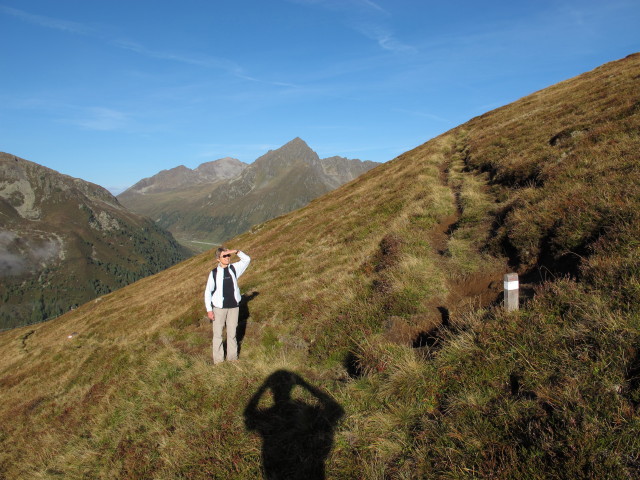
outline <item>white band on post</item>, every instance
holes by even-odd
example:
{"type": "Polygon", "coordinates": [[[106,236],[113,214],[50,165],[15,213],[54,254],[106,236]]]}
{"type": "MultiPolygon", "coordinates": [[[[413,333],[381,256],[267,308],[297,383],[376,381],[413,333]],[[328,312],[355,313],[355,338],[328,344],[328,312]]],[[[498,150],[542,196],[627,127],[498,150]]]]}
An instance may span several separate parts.
{"type": "Polygon", "coordinates": [[[515,280],[517,281],[505,281],[504,284],[504,289],[507,290],[518,290],[519,288],[519,281],[515,280]]]}

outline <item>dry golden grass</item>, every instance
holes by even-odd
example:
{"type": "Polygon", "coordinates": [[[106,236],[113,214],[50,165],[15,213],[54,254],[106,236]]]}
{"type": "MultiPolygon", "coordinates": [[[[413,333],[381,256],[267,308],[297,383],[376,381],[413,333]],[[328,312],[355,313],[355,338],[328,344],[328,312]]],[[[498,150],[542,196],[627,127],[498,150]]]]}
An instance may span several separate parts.
{"type": "MultiPolygon", "coordinates": [[[[639,55],[605,66],[477,118],[377,168],[302,209],[264,223],[227,243],[250,254],[253,262],[241,280],[249,314],[239,362],[210,365],[210,325],[203,320],[202,290],[214,256],[208,252],[83,306],[55,321],[0,334],[0,475],[9,478],[258,478],[261,474],[261,438],[245,428],[243,413],[252,396],[275,370],[291,371],[332,396],[345,410],[326,464],[328,478],[625,478],[639,471],[637,410],[640,400],[638,218],[638,85],[639,55]],[[520,313],[507,314],[491,304],[496,301],[508,264],[537,283],[537,294],[520,313]],[[534,275],[540,269],[547,273],[547,281],[534,275]]],[[[309,392],[298,386],[291,393],[299,402],[318,403],[309,392]]]]}

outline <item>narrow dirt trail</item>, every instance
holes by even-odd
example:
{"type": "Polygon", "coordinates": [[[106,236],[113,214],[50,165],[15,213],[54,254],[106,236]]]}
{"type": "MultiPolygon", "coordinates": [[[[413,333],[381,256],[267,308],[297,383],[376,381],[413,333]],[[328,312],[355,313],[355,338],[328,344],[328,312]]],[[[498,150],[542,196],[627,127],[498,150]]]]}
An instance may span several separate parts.
{"type": "Polygon", "coordinates": [[[452,197],[456,204],[454,213],[441,219],[434,229],[430,232],[429,237],[431,243],[435,250],[441,257],[445,255],[449,239],[461,217],[461,208],[459,202],[458,195],[449,184],[449,174],[450,162],[445,161],[440,165],[439,172],[440,183],[451,190],[452,197]]]}
{"type": "MultiPolygon", "coordinates": [[[[448,283],[449,294],[445,303],[449,312],[459,312],[473,308],[481,308],[486,307],[499,301],[501,296],[501,279],[506,270],[501,271],[483,271],[457,278],[451,278],[448,283]]],[[[455,213],[442,219],[431,234],[432,245],[439,255],[445,270],[451,261],[447,254],[449,242],[458,228],[463,212],[460,189],[454,186],[451,177],[451,172],[452,165],[451,161],[445,161],[441,164],[439,178],[442,185],[450,189],[455,202],[455,213]]]]}
{"type": "MultiPolygon", "coordinates": [[[[407,319],[399,317],[392,317],[388,319],[386,338],[394,343],[407,344],[419,349],[424,349],[429,355],[438,349],[447,331],[454,329],[458,320],[467,312],[486,307],[499,302],[502,294],[502,276],[507,270],[496,269],[495,264],[471,274],[456,274],[460,269],[457,260],[450,250],[450,243],[463,223],[464,212],[461,197],[460,176],[456,180],[452,179],[452,161],[446,158],[439,166],[439,182],[449,193],[453,213],[442,217],[436,225],[425,234],[437,256],[435,261],[441,271],[445,272],[446,294],[440,297],[433,298],[426,312],[407,319]]],[[[474,175],[468,172],[460,175],[474,175]]]]}
{"type": "MultiPolygon", "coordinates": [[[[472,308],[481,308],[486,307],[498,301],[502,292],[501,287],[502,274],[507,270],[501,271],[482,271],[459,278],[454,278],[449,281],[449,293],[446,303],[450,312],[472,308]]],[[[441,259],[446,264],[449,260],[446,255],[448,244],[457,229],[463,213],[463,207],[461,201],[461,191],[452,185],[450,171],[452,167],[451,162],[444,161],[440,167],[440,180],[442,185],[450,189],[455,200],[455,214],[443,218],[434,231],[431,243],[439,254],[441,259]]]]}

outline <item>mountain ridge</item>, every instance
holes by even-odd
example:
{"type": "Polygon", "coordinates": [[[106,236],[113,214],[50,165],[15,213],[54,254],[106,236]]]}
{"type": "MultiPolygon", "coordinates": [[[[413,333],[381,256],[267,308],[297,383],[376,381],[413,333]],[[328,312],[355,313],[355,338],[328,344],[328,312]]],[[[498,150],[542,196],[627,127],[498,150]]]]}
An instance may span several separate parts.
{"type": "Polygon", "coordinates": [[[160,171],[154,175],[141,180],[120,194],[130,193],[145,194],[151,192],[165,191],[184,186],[192,185],[210,182],[214,183],[217,181],[232,178],[238,175],[246,165],[238,160],[230,157],[226,157],[214,161],[202,163],[193,170],[183,165],[160,171]]]}
{"type": "Polygon", "coordinates": [[[139,213],[150,217],[172,233],[186,245],[196,246],[188,240],[213,244],[222,243],[225,239],[247,230],[252,226],[305,205],[313,199],[355,178],[362,173],[376,166],[376,162],[353,160],[338,156],[322,159],[298,136],[277,149],[268,151],[250,164],[243,164],[234,171],[235,175],[195,180],[195,171],[179,170],[183,176],[189,175],[192,180],[166,182],[159,186],[153,182],[162,183],[162,178],[171,175],[161,173],[140,182],[118,196],[119,200],[126,206],[139,213]]]}

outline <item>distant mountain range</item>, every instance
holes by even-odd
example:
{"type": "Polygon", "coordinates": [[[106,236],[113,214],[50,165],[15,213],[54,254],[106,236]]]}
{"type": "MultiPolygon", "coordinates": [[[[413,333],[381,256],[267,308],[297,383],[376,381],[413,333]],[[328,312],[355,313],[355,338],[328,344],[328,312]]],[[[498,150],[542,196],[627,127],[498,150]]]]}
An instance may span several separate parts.
{"type": "Polygon", "coordinates": [[[127,210],[105,189],[97,185],[61,174],[53,170],[6,153],[0,153],[0,300],[0,328],[12,327],[55,316],[89,300],[164,269],[186,258],[189,254],[171,235],[149,220],[127,210]]]}
{"type": "Polygon", "coordinates": [[[312,200],[354,179],[379,164],[375,162],[355,160],[337,156],[321,159],[301,138],[296,138],[276,150],[270,151],[249,165],[232,158],[226,158],[203,164],[193,170],[183,166],[163,171],[153,176],[142,180],[118,196],[119,202],[133,211],[151,218],[160,226],[172,232],[176,239],[193,250],[203,250],[245,231],[255,225],[306,205],[312,200]]]}

